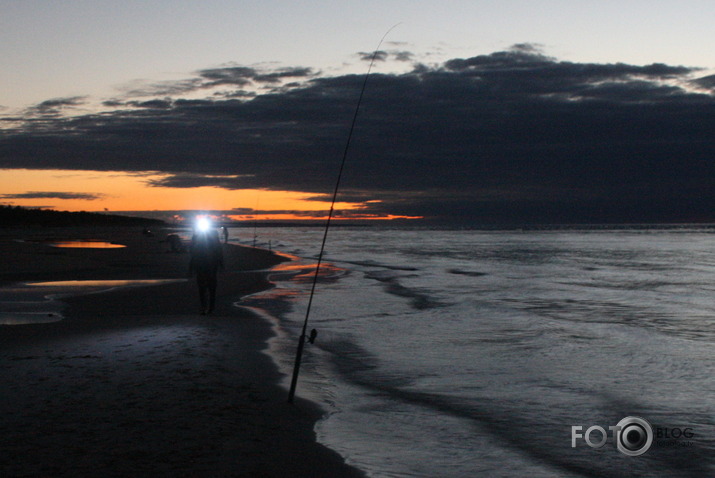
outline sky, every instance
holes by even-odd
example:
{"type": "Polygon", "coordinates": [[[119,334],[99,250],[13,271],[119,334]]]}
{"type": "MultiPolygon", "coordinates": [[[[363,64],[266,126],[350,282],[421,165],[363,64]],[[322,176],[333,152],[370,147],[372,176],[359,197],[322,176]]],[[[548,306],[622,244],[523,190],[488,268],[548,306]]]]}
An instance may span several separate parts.
{"type": "Polygon", "coordinates": [[[68,210],[105,211],[171,218],[190,217],[198,211],[239,220],[325,218],[370,57],[386,31],[368,81],[348,153],[336,211],[337,219],[388,220],[476,225],[492,223],[715,222],[715,147],[715,60],[712,56],[714,1],[521,1],[260,1],[68,1],[0,0],[0,204],[68,210]]]}

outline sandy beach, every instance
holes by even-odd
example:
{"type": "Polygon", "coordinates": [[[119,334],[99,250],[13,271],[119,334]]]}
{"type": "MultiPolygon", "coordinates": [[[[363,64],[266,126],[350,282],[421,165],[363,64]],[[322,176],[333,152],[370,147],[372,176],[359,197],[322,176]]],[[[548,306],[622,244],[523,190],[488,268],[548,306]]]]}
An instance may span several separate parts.
{"type": "MultiPolygon", "coordinates": [[[[195,282],[189,280],[144,287],[129,287],[68,298],[63,320],[47,324],[0,325],[0,378],[4,386],[0,399],[0,477],[114,476],[341,477],[364,476],[346,464],[339,455],[315,442],[314,425],[323,412],[313,403],[298,399],[294,405],[287,404],[287,392],[277,384],[282,378],[270,357],[262,352],[272,334],[271,324],[254,314],[231,305],[242,296],[270,287],[266,270],[285,259],[268,251],[225,244],[226,270],[220,275],[217,310],[211,316],[200,316],[195,282]]],[[[149,237],[134,229],[78,230],[34,230],[4,231],[0,240],[0,286],[33,281],[131,279],[187,279],[188,254],[171,252],[161,230],[149,237]],[[47,239],[99,239],[127,246],[115,249],[69,249],[49,247],[47,239]]]]}

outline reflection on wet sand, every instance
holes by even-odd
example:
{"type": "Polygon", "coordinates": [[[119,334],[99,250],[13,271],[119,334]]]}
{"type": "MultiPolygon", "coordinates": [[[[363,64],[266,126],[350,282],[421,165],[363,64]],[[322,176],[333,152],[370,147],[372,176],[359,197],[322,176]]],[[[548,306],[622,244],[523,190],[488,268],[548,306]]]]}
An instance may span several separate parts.
{"type": "Polygon", "coordinates": [[[64,305],[59,299],[78,294],[100,292],[120,287],[129,287],[158,285],[185,281],[188,279],[152,279],[150,280],[75,280],[22,283],[0,289],[0,325],[13,325],[46,323],[59,321],[64,318],[62,312],[64,305]]]}
{"type": "Polygon", "coordinates": [[[187,279],[150,279],[148,280],[75,280],[61,281],[37,282],[27,283],[28,286],[53,287],[113,287],[134,286],[157,285],[178,282],[183,282],[187,279]]]}
{"type": "Polygon", "coordinates": [[[96,240],[65,240],[48,243],[48,245],[52,247],[65,248],[81,248],[104,249],[113,249],[126,247],[125,245],[112,243],[111,242],[96,240]]]}

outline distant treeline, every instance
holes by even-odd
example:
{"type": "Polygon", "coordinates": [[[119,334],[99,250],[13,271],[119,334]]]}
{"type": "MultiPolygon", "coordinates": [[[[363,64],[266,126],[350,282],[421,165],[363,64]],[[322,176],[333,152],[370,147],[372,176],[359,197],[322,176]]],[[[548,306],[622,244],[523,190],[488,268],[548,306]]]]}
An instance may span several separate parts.
{"type": "Polygon", "coordinates": [[[162,220],[115,215],[85,212],[73,212],[23,208],[19,206],[0,206],[0,227],[21,226],[44,226],[57,227],[80,226],[151,226],[164,224],[162,220]]]}

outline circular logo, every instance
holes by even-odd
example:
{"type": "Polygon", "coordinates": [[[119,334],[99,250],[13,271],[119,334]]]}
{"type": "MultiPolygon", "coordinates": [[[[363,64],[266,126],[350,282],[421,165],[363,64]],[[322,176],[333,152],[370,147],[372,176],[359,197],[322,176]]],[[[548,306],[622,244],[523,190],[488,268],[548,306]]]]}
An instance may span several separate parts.
{"type": "Polygon", "coordinates": [[[628,416],[622,419],[617,425],[616,441],[618,450],[622,453],[629,456],[638,456],[643,454],[651,447],[653,440],[653,431],[651,426],[644,418],[628,416]]]}

